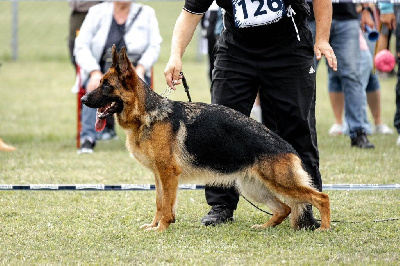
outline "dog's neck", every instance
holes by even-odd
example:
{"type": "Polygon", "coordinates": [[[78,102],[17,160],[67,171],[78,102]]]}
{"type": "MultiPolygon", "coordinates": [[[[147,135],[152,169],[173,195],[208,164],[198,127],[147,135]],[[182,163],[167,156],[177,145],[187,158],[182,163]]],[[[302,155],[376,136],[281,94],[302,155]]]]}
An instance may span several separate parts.
{"type": "Polygon", "coordinates": [[[145,127],[149,127],[153,125],[156,121],[161,121],[167,117],[172,111],[172,101],[169,100],[161,96],[152,90],[145,82],[140,79],[138,79],[137,85],[135,89],[135,101],[131,104],[127,105],[125,104],[123,112],[117,115],[118,121],[121,127],[128,128],[132,129],[132,125],[136,125],[137,129],[145,127]]]}

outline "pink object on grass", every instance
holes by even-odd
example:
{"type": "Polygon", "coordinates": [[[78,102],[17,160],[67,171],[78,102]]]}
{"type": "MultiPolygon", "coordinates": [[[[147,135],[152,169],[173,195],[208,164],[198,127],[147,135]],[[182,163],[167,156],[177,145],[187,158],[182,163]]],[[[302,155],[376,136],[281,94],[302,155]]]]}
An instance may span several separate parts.
{"type": "Polygon", "coordinates": [[[385,49],[383,50],[382,50],[375,55],[374,61],[376,69],[377,69],[382,72],[390,72],[393,70],[396,63],[395,59],[393,55],[389,50],[385,49]]]}

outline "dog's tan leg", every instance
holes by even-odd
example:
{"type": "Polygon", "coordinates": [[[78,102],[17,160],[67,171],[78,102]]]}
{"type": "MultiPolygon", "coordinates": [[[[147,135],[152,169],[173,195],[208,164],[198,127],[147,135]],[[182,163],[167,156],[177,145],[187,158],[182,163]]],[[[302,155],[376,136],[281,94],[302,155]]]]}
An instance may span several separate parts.
{"type": "Polygon", "coordinates": [[[163,191],[161,186],[160,179],[158,175],[155,175],[155,179],[156,197],[156,212],[153,220],[151,224],[145,224],[141,226],[141,228],[148,229],[154,228],[158,226],[159,221],[161,220],[162,214],[162,195],[163,191]]]}
{"type": "Polygon", "coordinates": [[[317,230],[329,230],[331,221],[330,214],[330,202],[329,197],[326,193],[318,192],[315,191],[311,196],[311,204],[315,206],[319,211],[321,215],[321,225],[319,229],[317,230]]]}
{"type": "Polygon", "coordinates": [[[273,201],[269,201],[268,204],[273,213],[273,216],[265,223],[261,225],[255,225],[251,227],[254,229],[260,229],[270,227],[274,227],[278,225],[290,214],[291,210],[289,206],[288,206],[277,198],[275,197],[273,201]]]}
{"type": "MultiPolygon", "coordinates": [[[[181,169],[177,166],[171,163],[171,164],[167,166],[163,165],[159,167],[160,185],[160,190],[162,190],[161,197],[161,203],[157,205],[161,207],[161,217],[158,221],[157,227],[147,228],[151,230],[163,231],[167,229],[169,225],[175,221],[175,207],[178,189],[178,179],[181,172],[181,169]]],[[[159,218],[156,213],[155,220],[159,218]]],[[[160,212],[157,208],[157,210],[158,216],[160,212]]]]}
{"type": "Polygon", "coordinates": [[[296,199],[293,198],[289,201],[293,202],[290,205],[293,210],[291,219],[292,227],[297,229],[298,227],[297,223],[301,216],[304,210],[305,205],[304,204],[305,202],[311,204],[319,210],[321,217],[321,226],[317,230],[330,230],[330,205],[329,196],[325,193],[319,192],[312,188],[303,187],[299,188],[297,192],[301,191],[302,193],[301,195],[297,195],[296,199]]]}
{"type": "MultiPolygon", "coordinates": [[[[310,181],[310,177],[305,171],[302,166],[301,161],[295,154],[288,154],[272,159],[267,159],[260,164],[260,170],[259,175],[269,189],[291,201],[297,203],[298,207],[305,203],[309,203],[316,207],[320,211],[321,217],[321,225],[320,230],[328,230],[330,227],[330,207],[329,198],[327,194],[319,192],[314,188],[309,185],[310,181]]],[[[291,205],[294,216],[301,215],[302,212],[297,210],[296,206],[291,205]]],[[[297,227],[295,222],[292,222],[293,227],[297,227]]],[[[299,217],[293,217],[293,219],[297,219],[299,217]]]]}

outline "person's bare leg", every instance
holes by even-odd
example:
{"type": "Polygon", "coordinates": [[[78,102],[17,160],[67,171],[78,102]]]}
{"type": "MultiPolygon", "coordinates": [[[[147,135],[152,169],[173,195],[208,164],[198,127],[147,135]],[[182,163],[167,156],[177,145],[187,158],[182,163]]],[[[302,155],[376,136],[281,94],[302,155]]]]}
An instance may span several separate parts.
{"type": "Polygon", "coordinates": [[[385,124],[382,122],[381,113],[381,94],[380,90],[378,90],[371,92],[367,92],[367,101],[373,117],[375,126],[374,129],[374,133],[383,134],[393,134],[393,130],[385,124]]]}
{"type": "Polygon", "coordinates": [[[376,49],[376,53],[377,53],[382,50],[384,49],[388,49],[388,35],[382,34],[382,32],[379,36],[378,41],[377,39],[376,49]]]}
{"type": "Polygon", "coordinates": [[[367,95],[367,102],[374,120],[375,125],[379,125],[382,124],[381,115],[381,95],[380,90],[375,90],[377,91],[368,92],[367,95]]]}
{"type": "Polygon", "coordinates": [[[335,124],[342,125],[343,121],[344,100],[344,96],[343,92],[330,92],[329,95],[332,108],[334,115],[335,120],[335,124]]]}

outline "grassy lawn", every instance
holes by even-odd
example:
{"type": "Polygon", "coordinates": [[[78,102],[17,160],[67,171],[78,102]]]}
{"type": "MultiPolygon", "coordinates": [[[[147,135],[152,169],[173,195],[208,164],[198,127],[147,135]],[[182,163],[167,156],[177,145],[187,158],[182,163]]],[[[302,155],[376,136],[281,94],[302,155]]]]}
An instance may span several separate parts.
{"type": "MultiPolygon", "coordinates": [[[[145,232],[139,228],[142,224],[150,222],[155,210],[155,191],[98,192],[0,191],[0,264],[109,264],[114,263],[156,265],[222,265],[309,264],[379,264],[398,265],[400,260],[400,221],[376,222],[372,220],[400,217],[400,190],[370,191],[327,191],[331,198],[332,219],[342,221],[333,223],[333,229],[329,232],[292,231],[287,220],[277,228],[260,231],[250,230],[251,225],[265,221],[270,217],[241,200],[235,215],[236,222],[216,227],[202,227],[199,220],[209,210],[204,198],[204,191],[180,191],[176,222],[163,234],[145,232]]],[[[21,36],[20,60],[12,62],[8,50],[0,50],[0,137],[18,148],[14,153],[0,152],[0,184],[154,184],[152,174],[129,156],[124,146],[124,133],[118,128],[119,141],[99,142],[94,154],[80,157],[76,153],[76,96],[69,91],[74,82],[74,70],[68,61],[66,45],[68,9],[65,2],[21,2],[21,35],[36,28],[39,35],[42,28],[30,24],[37,23],[38,8],[59,16],[50,25],[60,30],[51,29],[49,39],[58,45],[50,45],[44,40],[28,41],[28,36],[21,36]]],[[[326,85],[326,68],[323,63],[318,71],[317,126],[321,160],[320,167],[324,183],[400,184],[400,148],[395,146],[397,135],[374,135],[369,138],[376,146],[375,150],[366,151],[350,148],[349,137],[329,137],[327,132],[333,121],[326,85]]],[[[161,93],[166,87],[162,72],[168,59],[172,28],[184,2],[151,2],[157,13],[164,41],[160,58],[154,68],[156,91],[161,93]]],[[[197,61],[196,38],[189,48],[184,59],[184,69],[194,101],[210,102],[206,61],[197,61]]],[[[394,107],[394,90],[396,79],[382,79],[382,115],[384,122],[392,126],[394,107]]],[[[4,23],[10,16],[3,16],[5,8],[9,8],[10,2],[1,2],[0,7],[0,23],[4,23]]],[[[186,101],[186,96],[182,88],[171,95],[171,99],[186,101]]],[[[8,29],[0,27],[0,44],[7,43],[8,29]]]]}

